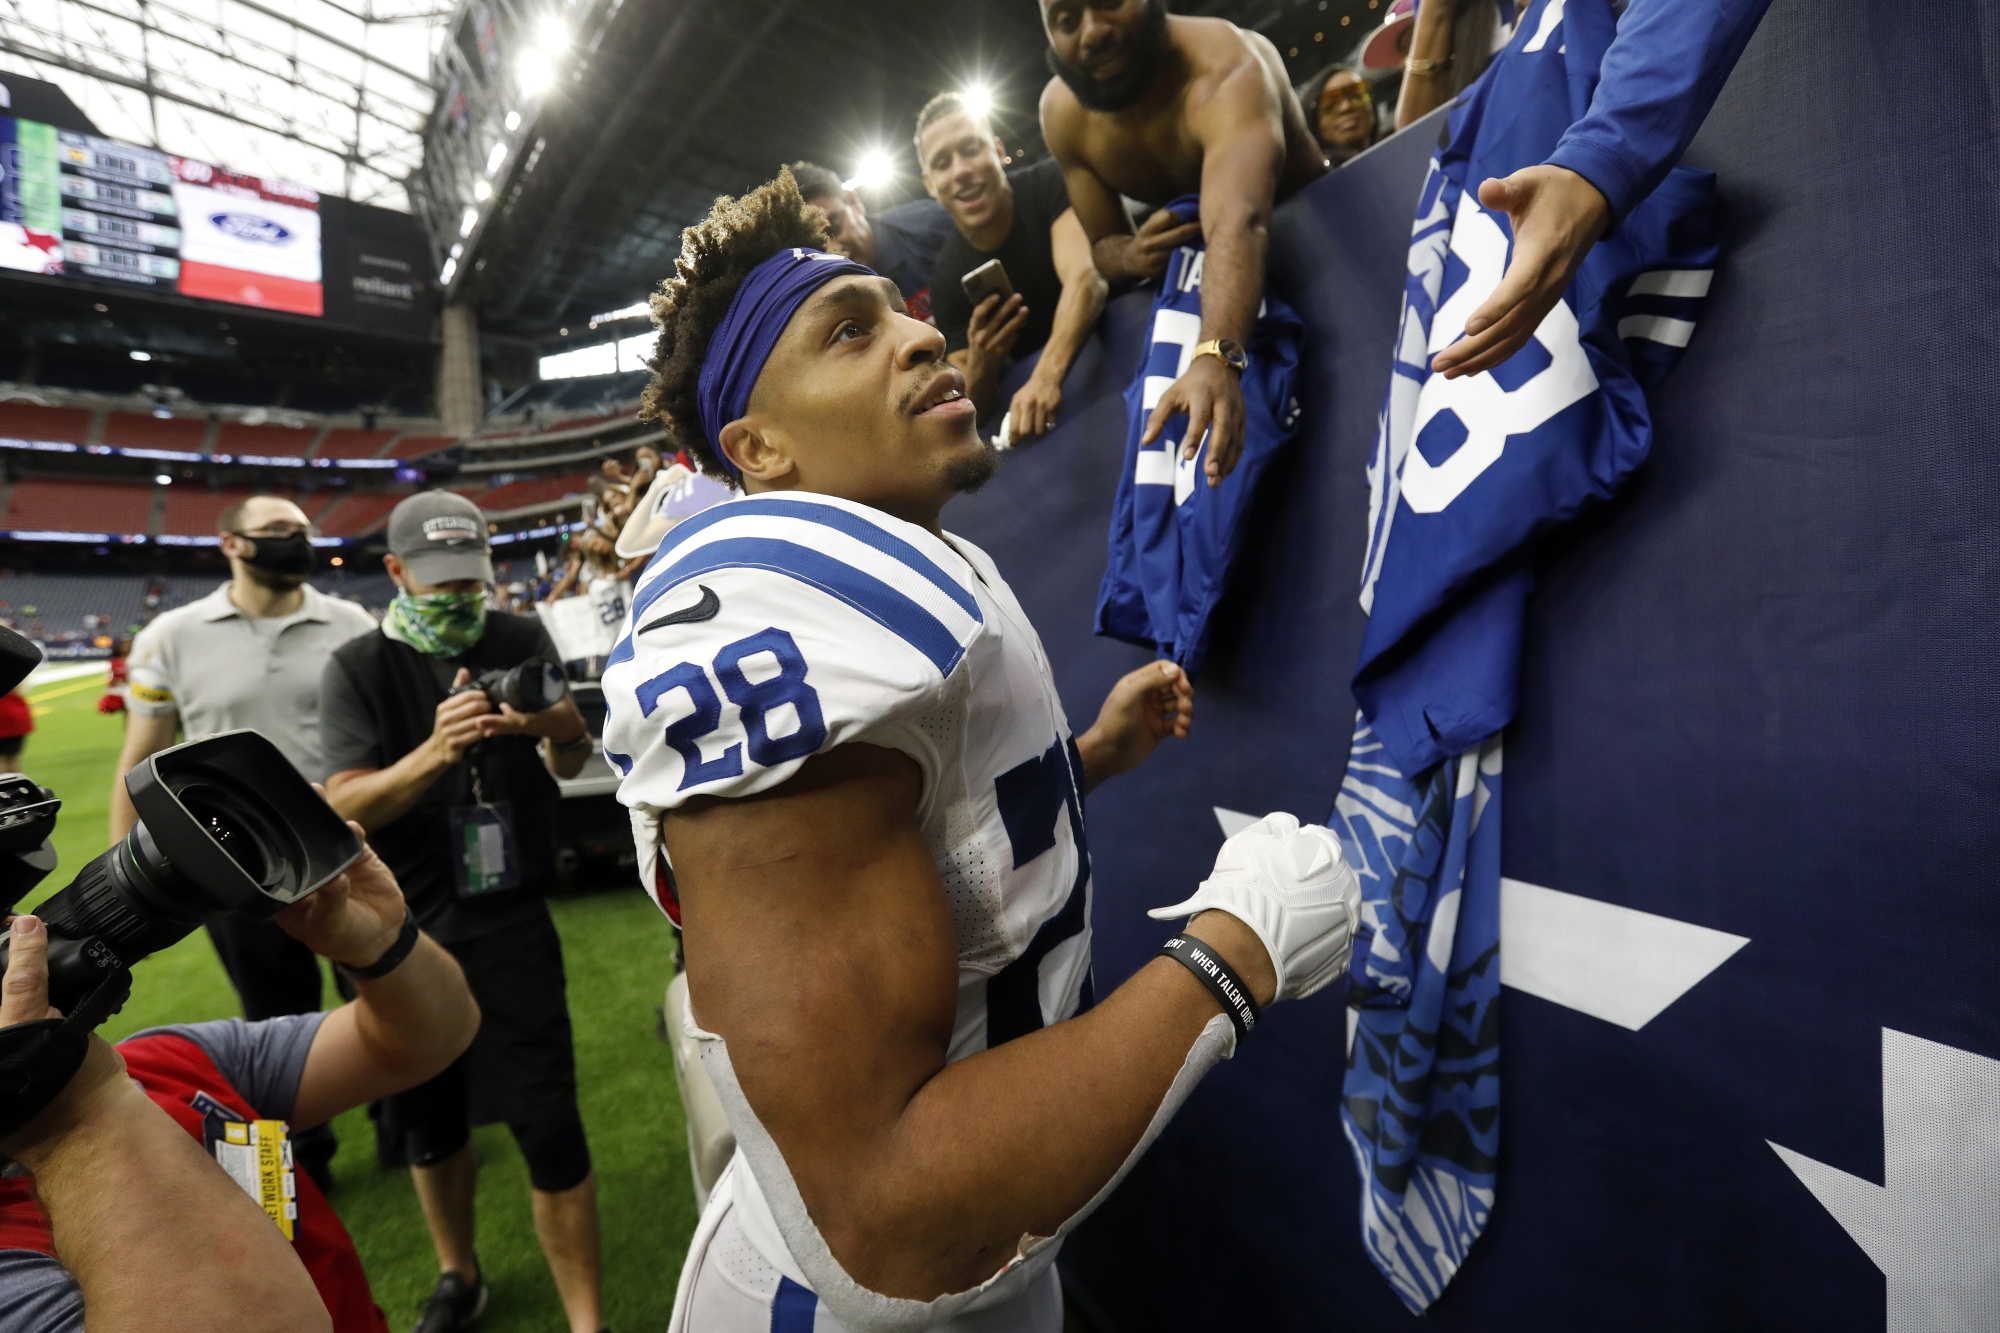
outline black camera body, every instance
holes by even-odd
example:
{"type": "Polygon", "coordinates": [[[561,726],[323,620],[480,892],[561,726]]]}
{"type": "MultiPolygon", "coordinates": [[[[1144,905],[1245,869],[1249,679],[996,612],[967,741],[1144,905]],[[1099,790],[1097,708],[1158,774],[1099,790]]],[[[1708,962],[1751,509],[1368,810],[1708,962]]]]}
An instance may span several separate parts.
{"type": "MultiPolygon", "coordinates": [[[[81,868],[73,880],[36,909],[51,934],[50,1003],[68,1013],[95,991],[107,963],[123,970],[184,937],[209,918],[229,913],[265,920],[315,892],[342,872],[363,851],[360,839],[271,742],[257,732],[239,729],[157,752],[126,775],[126,787],[139,817],[125,839],[81,868]]],[[[49,841],[61,802],[25,776],[0,775],[0,908],[9,909],[55,867],[49,841]]],[[[0,940],[0,967],[8,946],[0,940]]]]}
{"type": "MultiPolygon", "coordinates": [[[[75,878],[36,909],[48,932],[49,1001],[63,1015],[0,1027],[0,1136],[19,1130],[59,1095],[85,1060],[91,1031],[121,1008],[130,993],[132,965],[186,936],[206,919],[228,913],[266,919],[310,896],[345,870],[364,850],[361,840],[270,740],[254,731],[240,729],[159,751],[126,775],[125,783],[138,817],[125,839],[81,868],[75,878]]],[[[57,866],[51,840],[61,803],[51,791],[18,774],[0,775],[0,911],[10,911],[57,866]]],[[[15,688],[42,659],[39,648],[19,634],[0,625],[0,694],[15,688]]],[[[12,932],[0,936],[0,971],[7,965],[12,932]]]]}
{"type": "Polygon", "coordinates": [[[543,658],[534,658],[510,668],[488,670],[453,690],[453,694],[475,691],[483,692],[496,707],[504,705],[522,713],[538,713],[558,703],[568,694],[567,679],[560,666],[543,658]]]}

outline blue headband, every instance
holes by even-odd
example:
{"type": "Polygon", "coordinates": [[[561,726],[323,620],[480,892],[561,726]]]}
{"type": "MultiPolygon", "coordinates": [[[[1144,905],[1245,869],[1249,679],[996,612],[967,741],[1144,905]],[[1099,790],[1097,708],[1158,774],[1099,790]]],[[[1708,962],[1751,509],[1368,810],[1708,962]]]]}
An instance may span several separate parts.
{"type": "Polygon", "coordinates": [[[709,343],[698,379],[697,398],[703,434],[726,472],[740,480],[740,473],[724,452],[719,441],[720,428],[746,414],[753,386],[786,325],[804,299],[829,280],[849,274],[876,276],[871,269],[846,258],[815,249],[789,248],[761,262],[745,277],[709,343]]]}

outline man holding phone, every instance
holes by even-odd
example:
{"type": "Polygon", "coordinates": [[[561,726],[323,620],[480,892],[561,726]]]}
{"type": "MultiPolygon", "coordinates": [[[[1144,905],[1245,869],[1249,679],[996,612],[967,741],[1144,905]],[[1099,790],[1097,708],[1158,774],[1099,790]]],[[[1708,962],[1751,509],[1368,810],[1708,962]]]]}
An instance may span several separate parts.
{"type": "Polygon", "coordinates": [[[1009,438],[1016,443],[1037,438],[1054,426],[1062,398],[1062,381],[1104,305],[1108,287],[1094,264],[1089,241],[1070,207],[1063,176],[1053,159],[1010,172],[1003,170],[1002,146],[989,125],[955,93],[944,93],[928,102],[917,118],[916,144],[926,190],[950,213],[955,229],[941,247],[930,285],[932,315],[947,344],[948,359],[967,376],[967,393],[984,419],[1000,409],[998,379],[1009,364],[1039,349],[1042,355],[1030,377],[1007,404],[1009,438]]]}

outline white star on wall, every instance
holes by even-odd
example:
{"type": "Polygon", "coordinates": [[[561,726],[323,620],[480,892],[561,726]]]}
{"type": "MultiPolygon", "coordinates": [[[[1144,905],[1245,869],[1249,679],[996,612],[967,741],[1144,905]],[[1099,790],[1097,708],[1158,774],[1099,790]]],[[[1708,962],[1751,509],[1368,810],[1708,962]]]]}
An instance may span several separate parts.
{"type": "Polygon", "coordinates": [[[1959,1333],[2000,1329],[2000,1061],[1885,1028],[1882,1033],[1884,1182],[1878,1185],[1773,1143],[1773,1149],[1887,1277],[1887,1333],[1959,1333]]]}

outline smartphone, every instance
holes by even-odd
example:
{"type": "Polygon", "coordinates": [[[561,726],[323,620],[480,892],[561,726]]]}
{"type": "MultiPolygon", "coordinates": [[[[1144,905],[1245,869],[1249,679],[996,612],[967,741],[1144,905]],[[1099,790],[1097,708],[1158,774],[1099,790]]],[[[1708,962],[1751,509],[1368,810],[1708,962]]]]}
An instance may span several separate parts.
{"type": "Polygon", "coordinates": [[[1002,302],[1016,293],[1000,260],[992,259],[963,275],[961,279],[962,290],[975,308],[988,296],[998,296],[1002,302]]]}

